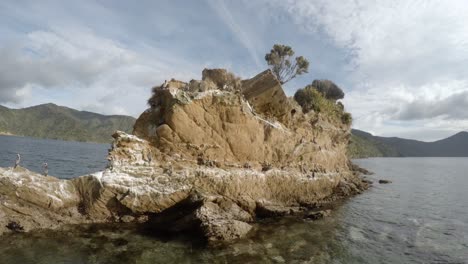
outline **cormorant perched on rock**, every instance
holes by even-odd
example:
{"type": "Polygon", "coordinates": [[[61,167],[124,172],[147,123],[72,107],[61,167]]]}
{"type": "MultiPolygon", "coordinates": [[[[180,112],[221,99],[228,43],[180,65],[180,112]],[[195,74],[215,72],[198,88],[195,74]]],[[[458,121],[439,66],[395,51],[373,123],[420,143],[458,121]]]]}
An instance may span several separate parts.
{"type": "Polygon", "coordinates": [[[162,86],[163,89],[166,89],[168,86],[168,82],[169,81],[165,80],[162,86]]]}
{"type": "Polygon", "coordinates": [[[108,161],[107,168],[111,171],[113,171],[114,167],[114,162],[112,157],[110,155],[107,159],[108,161]]]}
{"type": "Polygon", "coordinates": [[[48,163],[44,162],[43,165],[43,172],[44,176],[48,176],[48,163]]]}
{"type": "Polygon", "coordinates": [[[18,152],[17,157],[15,163],[14,168],[17,168],[19,165],[21,160],[21,156],[18,152]]]}

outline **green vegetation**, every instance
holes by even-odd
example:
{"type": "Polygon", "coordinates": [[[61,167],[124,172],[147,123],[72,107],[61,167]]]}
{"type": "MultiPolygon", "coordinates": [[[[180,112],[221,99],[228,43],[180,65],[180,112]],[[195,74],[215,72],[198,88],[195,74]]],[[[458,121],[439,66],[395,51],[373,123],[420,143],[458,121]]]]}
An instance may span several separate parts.
{"type": "Polygon", "coordinates": [[[105,143],[110,142],[112,133],[116,130],[121,130],[127,132],[131,132],[135,121],[134,117],[113,115],[114,116],[106,116],[89,112],[76,110],[51,104],[46,104],[22,109],[11,109],[4,107],[0,107],[0,133],[43,138],[90,142],[98,142],[105,143]]]}
{"type": "Polygon", "coordinates": [[[357,158],[378,157],[383,157],[383,153],[379,150],[375,143],[365,138],[352,134],[350,139],[350,143],[348,146],[347,152],[349,157],[352,158],[357,158]]]}
{"type": "Polygon", "coordinates": [[[392,137],[384,137],[374,136],[366,132],[358,130],[351,130],[355,138],[349,146],[348,151],[351,158],[374,157],[382,156],[385,157],[468,157],[468,132],[463,131],[444,139],[432,142],[428,142],[392,137]],[[372,147],[378,150],[378,152],[368,150],[372,147]]]}
{"type": "Polygon", "coordinates": [[[352,117],[350,113],[346,112],[344,112],[341,117],[341,119],[344,124],[351,125],[352,121],[352,117]]]}
{"type": "Polygon", "coordinates": [[[290,46],[285,45],[275,44],[269,53],[265,55],[265,59],[273,72],[279,81],[283,84],[289,81],[297,76],[308,72],[309,63],[307,59],[302,56],[296,57],[293,61],[293,57],[295,53],[290,46]]]}
{"type": "Polygon", "coordinates": [[[343,99],[345,94],[344,93],[341,88],[336,85],[336,84],[329,80],[314,80],[312,84],[312,86],[316,88],[326,99],[337,101],[335,100],[343,99]]]}
{"type": "Polygon", "coordinates": [[[350,141],[347,152],[350,158],[356,158],[379,157],[398,157],[402,156],[398,149],[393,146],[382,141],[380,137],[376,137],[366,132],[358,130],[353,129],[350,141]]]}
{"type": "Polygon", "coordinates": [[[323,94],[318,91],[313,85],[309,85],[305,87],[296,91],[294,98],[302,108],[303,112],[306,113],[313,111],[317,113],[321,113],[335,120],[339,120],[343,123],[347,125],[351,125],[352,121],[352,117],[350,113],[345,112],[343,104],[340,102],[335,102],[335,100],[325,98],[323,94]]]}
{"type": "Polygon", "coordinates": [[[316,102],[321,99],[320,98],[320,94],[312,87],[306,86],[306,87],[302,89],[298,89],[294,95],[294,98],[297,102],[302,108],[303,112],[306,113],[310,112],[312,110],[319,112],[320,108],[316,102]]]}

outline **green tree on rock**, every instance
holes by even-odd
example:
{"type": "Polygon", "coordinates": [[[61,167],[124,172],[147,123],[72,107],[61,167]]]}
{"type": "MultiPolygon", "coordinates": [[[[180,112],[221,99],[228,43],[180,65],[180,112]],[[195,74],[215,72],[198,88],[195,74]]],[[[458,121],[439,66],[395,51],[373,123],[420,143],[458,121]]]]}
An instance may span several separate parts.
{"type": "Polygon", "coordinates": [[[295,54],[291,47],[285,45],[275,44],[269,53],[265,55],[265,59],[270,67],[272,71],[280,82],[282,84],[286,83],[297,76],[308,72],[309,63],[307,59],[302,56],[297,57],[293,59],[294,54],[295,54]]]}

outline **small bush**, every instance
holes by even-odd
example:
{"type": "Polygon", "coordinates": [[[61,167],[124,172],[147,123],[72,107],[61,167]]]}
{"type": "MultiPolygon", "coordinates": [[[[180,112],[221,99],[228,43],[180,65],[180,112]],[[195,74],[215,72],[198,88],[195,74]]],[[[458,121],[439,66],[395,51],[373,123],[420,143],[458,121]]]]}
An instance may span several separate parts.
{"type": "Polygon", "coordinates": [[[161,86],[156,86],[152,88],[152,96],[148,99],[147,103],[151,106],[149,107],[154,108],[161,103],[160,101],[160,97],[158,96],[158,92],[161,88],[161,86]]]}
{"type": "Polygon", "coordinates": [[[339,108],[344,111],[344,106],[342,102],[338,102],[336,103],[339,108]]]}
{"type": "Polygon", "coordinates": [[[298,89],[294,95],[294,98],[298,104],[302,107],[302,112],[307,113],[314,109],[314,105],[315,97],[316,97],[314,89],[309,89],[309,87],[306,87],[302,89],[298,89]]]}
{"type": "Polygon", "coordinates": [[[204,69],[202,73],[202,81],[210,81],[219,89],[225,90],[226,89],[234,91],[239,90],[241,90],[241,78],[236,76],[232,73],[228,71],[225,69],[204,69]]]}
{"type": "Polygon", "coordinates": [[[309,85],[304,88],[300,89],[295,93],[294,98],[301,107],[304,113],[309,113],[307,112],[313,111],[317,113],[321,113],[339,122],[340,120],[344,124],[350,125],[352,122],[352,118],[351,114],[344,111],[344,105],[340,102],[335,103],[335,101],[333,100],[326,99],[322,93],[317,90],[315,86],[309,85]]]}
{"type": "Polygon", "coordinates": [[[336,84],[329,80],[314,80],[311,86],[315,87],[326,99],[333,100],[337,101],[335,100],[343,99],[345,94],[344,94],[343,90],[336,85],[336,84]]]}
{"type": "Polygon", "coordinates": [[[321,93],[317,91],[317,89],[309,85],[302,89],[300,89],[295,93],[294,98],[302,108],[303,112],[306,113],[310,112],[312,110],[318,113],[322,112],[327,113],[332,113],[338,109],[335,103],[324,98],[321,93]]]}
{"type": "Polygon", "coordinates": [[[346,112],[344,112],[341,117],[342,122],[347,125],[350,125],[352,122],[352,117],[350,113],[346,112]]]}

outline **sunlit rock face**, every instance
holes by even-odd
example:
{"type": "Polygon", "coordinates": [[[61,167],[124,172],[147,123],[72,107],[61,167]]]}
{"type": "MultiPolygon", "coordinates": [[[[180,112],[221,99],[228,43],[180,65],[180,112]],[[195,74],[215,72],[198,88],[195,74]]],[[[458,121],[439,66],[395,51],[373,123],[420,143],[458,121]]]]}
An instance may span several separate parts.
{"type": "Polygon", "coordinates": [[[296,168],[301,167],[308,171],[348,172],[347,164],[346,149],[349,136],[349,126],[316,113],[303,114],[299,106],[286,96],[275,76],[268,70],[248,80],[240,81],[224,70],[205,70],[203,81],[192,81],[184,86],[179,81],[169,81],[165,87],[155,87],[152,107],[143,113],[136,122],[134,129],[134,135],[147,140],[164,156],[175,157],[185,160],[195,160],[201,157],[206,160],[212,161],[222,166],[227,165],[241,166],[248,163],[254,168],[266,163],[278,168],[285,167],[296,168]],[[193,87],[211,87],[201,90],[193,87]]]}
{"type": "MultiPolygon", "coordinates": [[[[16,178],[4,170],[0,172],[0,192],[4,200],[33,211],[20,219],[13,212],[1,207],[2,225],[14,222],[29,229],[49,227],[53,225],[34,224],[34,214],[43,211],[51,222],[70,223],[99,222],[144,222],[153,228],[172,232],[195,231],[213,243],[235,239],[245,236],[251,229],[250,223],[262,215],[276,216],[303,212],[307,208],[314,208],[334,200],[362,191],[366,186],[350,168],[346,153],[350,127],[329,116],[313,112],[304,114],[296,102],[286,96],[280,84],[270,71],[265,71],[248,80],[241,80],[224,69],[204,69],[201,80],[193,80],[187,83],[171,79],[158,87],[153,88],[153,96],[149,101],[151,107],[141,114],[134,127],[133,135],[117,131],[108,157],[109,167],[104,171],[76,178],[69,181],[45,177],[24,171],[34,184],[26,184],[25,191],[17,187],[3,187],[16,185],[16,178]]],[[[4,232],[13,228],[1,227],[4,232]]]]}
{"type": "Polygon", "coordinates": [[[21,167],[14,168],[0,168],[0,235],[8,230],[19,231],[27,231],[39,228],[55,228],[59,226],[63,223],[76,223],[85,222],[86,220],[78,211],[78,207],[80,199],[74,184],[70,181],[60,180],[54,177],[40,175],[30,171],[21,167]]]}

